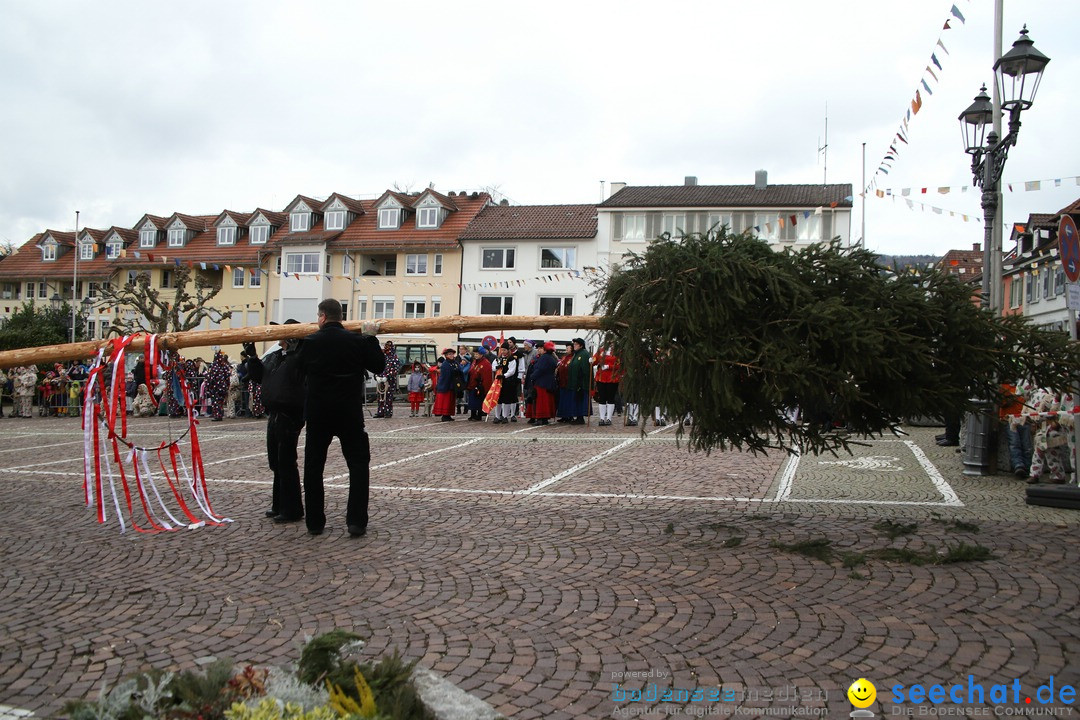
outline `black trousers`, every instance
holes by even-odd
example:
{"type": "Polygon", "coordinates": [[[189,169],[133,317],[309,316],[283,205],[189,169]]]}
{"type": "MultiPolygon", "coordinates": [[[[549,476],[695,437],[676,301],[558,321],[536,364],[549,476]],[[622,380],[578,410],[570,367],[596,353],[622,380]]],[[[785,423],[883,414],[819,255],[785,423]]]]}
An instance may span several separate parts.
{"type": "Polygon", "coordinates": [[[298,466],[298,440],[303,424],[301,420],[279,412],[270,412],[266,434],[268,464],[273,473],[272,508],[277,514],[292,518],[303,516],[304,510],[301,495],[301,484],[298,466]]]}
{"type": "Polygon", "coordinates": [[[339,438],[343,455],[349,470],[349,492],[346,513],[346,525],[367,527],[368,519],[370,444],[361,417],[339,416],[321,417],[309,412],[305,450],[303,484],[307,507],[306,524],[309,530],[321,531],[326,524],[323,476],[328,448],[334,436],[339,438]]]}

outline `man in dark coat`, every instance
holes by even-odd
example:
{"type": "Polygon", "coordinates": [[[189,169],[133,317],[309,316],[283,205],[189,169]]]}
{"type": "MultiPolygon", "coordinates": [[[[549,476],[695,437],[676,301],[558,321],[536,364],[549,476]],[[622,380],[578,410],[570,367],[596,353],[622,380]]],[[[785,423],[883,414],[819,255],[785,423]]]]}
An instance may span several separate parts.
{"type": "Polygon", "coordinates": [[[354,537],[365,535],[368,523],[369,470],[370,453],[369,440],[364,428],[364,412],[363,405],[366,373],[379,374],[384,371],[386,358],[373,333],[377,323],[364,323],[365,335],[346,331],[342,325],[342,307],[336,299],[326,299],[318,305],[318,331],[306,338],[299,354],[299,365],[306,379],[305,418],[307,429],[303,483],[307,506],[306,521],[308,532],[313,535],[322,535],[325,524],[323,473],[329,445],[335,435],[339,438],[343,455],[349,468],[350,486],[346,516],[347,531],[354,537]]]}
{"type": "MultiPolygon", "coordinates": [[[[269,414],[266,436],[268,463],[273,475],[272,504],[266,515],[279,523],[297,522],[304,516],[297,456],[298,438],[304,423],[304,380],[298,365],[299,347],[304,342],[298,338],[281,341],[281,347],[267,356],[265,362],[259,358],[253,344],[246,344],[247,368],[251,381],[262,384],[264,406],[269,414]]],[[[290,318],[284,324],[298,324],[297,320],[290,318]]]]}

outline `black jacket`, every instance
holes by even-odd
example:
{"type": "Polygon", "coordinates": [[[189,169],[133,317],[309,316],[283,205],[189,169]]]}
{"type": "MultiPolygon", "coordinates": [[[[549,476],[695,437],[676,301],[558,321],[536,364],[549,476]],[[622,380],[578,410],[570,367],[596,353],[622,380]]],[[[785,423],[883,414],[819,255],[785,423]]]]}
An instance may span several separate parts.
{"type": "Polygon", "coordinates": [[[267,356],[265,362],[256,356],[250,356],[247,361],[247,368],[251,381],[262,384],[262,405],[272,413],[284,413],[300,422],[303,418],[305,393],[304,377],[299,369],[299,348],[290,352],[280,349],[267,356]]]}
{"type": "Polygon", "coordinates": [[[385,356],[375,336],[364,335],[345,330],[340,322],[327,321],[320,330],[305,338],[298,354],[299,367],[306,380],[306,396],[305,417],[310,418],[318,414],[349,415],[362,407],[366,373],[379,374],[385,370],[385,356]]]}

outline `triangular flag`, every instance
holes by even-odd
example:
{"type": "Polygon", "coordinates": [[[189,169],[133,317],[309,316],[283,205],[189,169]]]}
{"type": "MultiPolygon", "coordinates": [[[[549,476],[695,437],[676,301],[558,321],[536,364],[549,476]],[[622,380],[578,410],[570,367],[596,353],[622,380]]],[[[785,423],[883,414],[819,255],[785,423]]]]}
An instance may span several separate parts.
{"type": "Polygon", "coordinates": [[[1037,181],[1031,181],[1025,182],[1025,191],[1037,191],[1041,189],[1041,181],[1035,180],[1037,181]]]}
{"type": "Polygon", "coordinates": [[[932,95],[932,91],[929,87],[924,78],[923,80],[922,78],[921,83],[928,93],[928,95],[932,95]]]}
{"type": "Polygon", "coordinates": [[[789,216],[790,223],[794,228],[797,224],[797,216],[793,214],[789,216]]]}
{"type": "Polygon", "coordinates": [[[1015,224],[1014,227],[1015,231],[1022,234],[1026,232],[1026,228],[1025,226],[1020,224],[1015,224]]]}
{"type": "Polygon", "coordinates": [[[951,8],[952,15],[959,19],[963,23],[965,22],[965,18],[955,4],[951,8]]]}
{"type": "Polygon", "coordinates": [[[922,105],[922,101],[921,96],[917,89],[914,100],[912,100],[911,107],[915,115],[920,110],[922,105]]]}
{"type": "Polygon", "coordinates": [[[941,82],[928,64],[925,69],[934,79],[937,82],[941,82]]]}
{"type": "Polygon", "coordinates": [[[153,262],[154,260],[154,255],[150,253],[147,253],[147,257],[150,262],[153,262]]]}
{"type": "MultiPolygon", "coordinates": [[[[937,55],[932,53],[931,58],[932,63],[939,69],[943,69],[941,64],[937,58],[936,56],[937,55]]],[[[940,40],[939,43],[940,45],[940,40]]]]}
{"type": "Polygon", "coordinates": [[[939,38],[937,42],[937,46],[940,46],[945,53],[945,54],[949,55],[950,53],[949,52],[943,43],[943,41],[939,38]]]}
{"type": "Polygon", "coordinates": [[[947,30],[951,29],[949,22],[949,20],[946,20],[943,26],[943,30],[947,30]]]}

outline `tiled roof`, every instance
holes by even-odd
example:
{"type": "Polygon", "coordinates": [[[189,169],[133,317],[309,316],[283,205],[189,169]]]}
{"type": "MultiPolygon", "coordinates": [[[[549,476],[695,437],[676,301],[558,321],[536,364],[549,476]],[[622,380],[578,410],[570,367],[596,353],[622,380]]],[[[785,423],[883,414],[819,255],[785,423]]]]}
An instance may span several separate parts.
{"type": "Polygon", "coordinates": [[[561,205],[517,206],[489,205],[480,212],[461,235],[461,240],[577,238],[595,238],[597,233],[596,205],[561,205]]]}
{"type": "Polygon", "coordinates": [[[1054,217],[1059,217],[1064,214],[1080,214],[1080,197],[1078,199],[1056,213],[1054,217]]]}
{"type": "Polygon", "coordinates": [[[333,193],[318,209],[323,212],[335,199],[339,199],[345,207],[356,214],[361,214],[365,212],[363,205],[360,201],[338,193],[333,193]]]}
{"type": "Polygon", "coordinates": [[[311,230],[294,232],[277,232],[270,239],[266,246],[276,248],[287,245],[293,245],[329,242],[342,234],[341,230],[328,231],[323,229],[323,223],[319,222],[311,230]]]}
{"type": "Polygon", "coordinates": [[[75,232],[66,232],[60,231],[48,230],[38,239],[38,243],[47,238],[53,239],[59,246],[74,247],[75,239],[75,232]]]}
{"type": "Polygon", "coordinates": [[[383,200],[388,197],[393,197],[402,207],[411,208],[415,199],[416,198],[407,194],[390,190],[388,190],[372,203],[372,207],[376,207],[380,205],[383,200]]]}
{"type": "Polygon", "coordinates": [[[962,280],[969,280],[976,276],[980,276],[983,270],[984,256],[983,251],[969,250],[949,250],[936,265],[948,274],[960,275],[962,280]]]}
{"type": "Polygon", "coordinates": [[[218,216],[193,216],[180,213],[175,213],[168,218],[166,224],[169,224],[175,218],[181,220],[187,229],[202,232],[214,223],[218,216]]]}
{"type": "Polygon", "coordinates": [[[213,220],[212,225],[217,225],[226,216],[230,217],[238,226],[246,226],[249,221],[253,217],[253,213],[245,213],[228,210],[224,210],[213,220]]]}
{"type": "Polygon", "coordinates": [[[280,227],[288,222],[288,218],[285,213],[266,210],[258,207],[250,216],[248,222],[254,221],[257,216],[261,214],[268,220],[273,227],[280,227]]]}
{"type": "MultiPolygon", "coordinates": [[[[461,194],[454,197],[454,204],[459,209],[448,213],[440,228],[418,229],[410,218],[402,227],[392,230],[381,230],[377,228],[378,213],[368,212],[360,216],[347,226],[340,236],[330,243],[331,248],[353,248],[363,250],[400,250],[445,249],[457,246],[459,238],[476,216],[491,201],[488,193],[475,193],[470,195],[461,194]]],[[[389,194],[401,200],[402,195],[388,191],[378,199],[383,199],[389,194]]],[[[364,201],[364,205],[372,209],[377,201],[364,201]]],[[[407,207],[415,200],[405,196],[404,203],[407,207]]]]}
{"type": "Polygon", "coordinates": [[[144,214],[133,227],[133,229],[138,230],[143,225],[146,220],[150,220],[155,227],[159,230],[163,229],[167,218],[149,214],[144,214]]]}
{"type": "Polygon", "coordinates": [[[810,207],[829,206],[835,202],[837,207],[852,207],[852,188],[851,184],[807,185],[768,185],[763,189],[757,189],[754,185],[628,186],[617,192],[600,204],[600,208],[701,207],[733,208],[740,207],[810,207]]]}
{"type": "Polygon", "coordinates": [[[115,226],[111,226],[105,233],[106,236],[115,232],[122,240],[125,246],[137,240],[138,238],[138,232],[132,229],[115,226]]]}
{"type": "Polygon", "coordinates": [[[429,195],[439,202],[442,206],[452,211],[456,211],[458,208],[452,199],[430,188],[420,193],[412,203],[412,207],[417,208],[424,197],[429,195]]]}
{"type": "Polygon", "coordinates": [[[284,211],[287,215],[298,201],[302,201],[313,211],[318,212],[324,201],[316,200],[316,199],[301,195],[297,195],[285,208],[284,211]]]}

